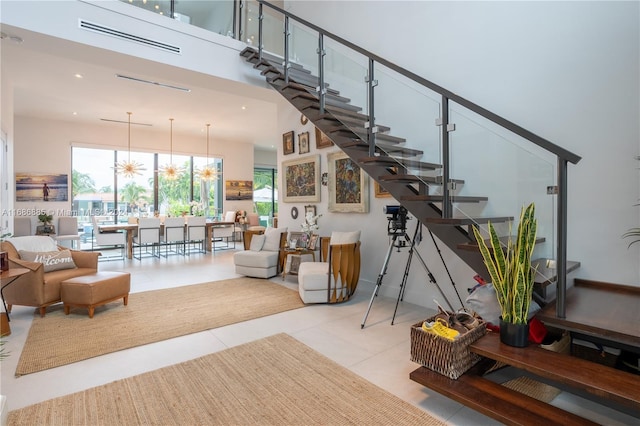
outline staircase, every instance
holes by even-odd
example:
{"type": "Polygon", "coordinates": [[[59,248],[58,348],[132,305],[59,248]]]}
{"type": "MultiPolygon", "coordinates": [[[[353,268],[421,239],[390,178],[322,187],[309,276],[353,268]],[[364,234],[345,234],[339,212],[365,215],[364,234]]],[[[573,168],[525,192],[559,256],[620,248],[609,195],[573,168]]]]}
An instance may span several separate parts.
{"type": "MultiPolygon", "coordinates": [[[[581,285],[566,291],[566,275],[581,265],[566,258],[567,164],[579,162],[579,157],[440,87],[392,64],[275,6],[259,0],[259,16],[263,16],[263,6],[268,7],[283,17],[284,35],[282,55],[269,54],[266,49],[245,48],[240,55],[265,77],[266,82],[325,134],[365,172],[376,181],[472,269],[481,273],[486,270],[471,228],[476,225],[482,229],[489,221],[494,224],[506,224],[514,220],[514,211],[499,215],[470,215],[458,206],[485,205],[491,201],[487,195],[458,195],[458,189],[466,185],[465,179],[451,175],[449,138],[456,126],[449,121],[449,102],[454,102],[498,126],[555,155],[555,185],[547,186],[547,193],[556,197],[555,242],[555,258],[537,258],[535,298],[544,307],[545,323],[574,332],[579,330],[588,336],[602,336],[605,342],[619,342],[622,335],[625,347],[640,351],[640,330],[626,334],[611,333],[612,321],[605,325],[580,327],[572,316],[576,306],[566,306],[580,299],[581,285]],[[442,96],[439,121],[442,164],[423,160],[425,153],[421,146],[410,145],[405,138],[391,133],[390,125],[377,124],[374,98],[377,82],[373,77],[375,63],[380,63],[442,96]],[[325,81],[324,54],[324,37],[330,38],[354,52],[369,57],[367,112],[325,81]],[[299,61],[291,61],[289,20],[317,32],[317,76],[299,61]],[[555,301],[547,295],[547,287],[555,285],[555,301]]],[[[495,337],[489,334],[473,345],[472,349],[487,359],[493,359],[537,374],[549,370],[546,378],[619,404],[635,413],[640,413],[640,404],[634,384],[638,377],[601,366],[589,367],[564,355],[549,353],[542,356],[533,349],[506,352],[495,346],[495,337]],[[622,397],[607,376],[617,378],[624,388],[622,397]],[[533,354],[543,360],[543,364],[527,361],[533,354]],[[564,368],[550,368],[556,363],[564,368]]],[[[477,369],[453,382],[422,367],[411,374],[411,379],[431,388],[508,424],[538,424],[543,421],[553,424],[589,424],[586,420],[497,387],[487,381],[477,369]]],[[[263,45],[262,19],[260,19],[259,46],[263,45]]],[[[606,290],[624,297],[614,286],[606,290]]],[[[546,237],[539,237],[537,244],[547,243],[546,237]]]]}
{"type": "MultiPolygon", "coordinates": [[[[442,174],[443,165],[423,161],[418,159],[424,154],[422,150],[404,147],[405,139],[391,134],[388,126],[376,124],[377,130],[373,155],[369,142],[369,116],[362,113],[362,108],[353,105],[338,91],[325,84],[326,96],[324,109],[316,90],[320,80],[299,64],[291,63],[286,76],[282,58],[248,47],[241,52],[241,56],[263,75],[267,82],[303,114],[371,177],[379,183],[415,217],[420,221],[475,271],[485,271],[485,267],[472,231],[471,227],[489,223],[506,223],[514,220],[514,216],[472,217],[445,217],[442,206],[446,201],[443,189],[445,180],[442,174]],[[440,194],[431,194],[437,186],[440,194]]],[[[537,298],[540,303],[547,303],[545,288],[556,281],[555,271],[546,267],[547,259],[538,259],[534,261],[539,268],[536,282],[537,298]]],[[[488,202],[487,196],[460,196],[451,194],[447,201],[453,204],[488,202]]],[[[449,186],[460,186],[465,183],[463,179],[448,178],[449,186]]],[[[567,273],[579,267],[579,262],[569,261],[567,265],[567,273]]],[[[540,237],[536,243],[544,243],[546,238],[540,237]]]]}

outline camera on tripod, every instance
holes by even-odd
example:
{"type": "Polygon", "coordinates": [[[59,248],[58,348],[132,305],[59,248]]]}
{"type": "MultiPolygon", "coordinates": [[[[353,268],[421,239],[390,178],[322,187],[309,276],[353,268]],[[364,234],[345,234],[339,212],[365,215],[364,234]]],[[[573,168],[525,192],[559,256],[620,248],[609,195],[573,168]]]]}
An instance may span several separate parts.
{"type": "Polygon", "coordinates": [[[406,226],[408,210],[402,206],[398,205],[387,205],[384,209],[384,213],[391,216],[387,216],[388,222],[388,235],[403,234],[406,232],[406,226]]]}

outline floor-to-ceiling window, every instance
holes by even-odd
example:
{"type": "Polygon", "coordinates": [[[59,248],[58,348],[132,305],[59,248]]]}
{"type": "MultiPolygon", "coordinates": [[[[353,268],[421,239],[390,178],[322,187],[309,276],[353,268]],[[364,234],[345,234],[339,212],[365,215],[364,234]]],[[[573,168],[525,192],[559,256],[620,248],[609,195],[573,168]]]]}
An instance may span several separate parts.
{"type": "Polygon", "coordinates": [[[222,160],[217,158],[137,152],[119,151],[81,147],[72,147],[72,192],[73,208],[83,226],[91,226],[91,215],[112,216],[120,222],[126,222],[130,216],[140,217],[157,215],[166,216],[193,215],[204,215],[210,218],[218,218],[222,209],[222,160]],[[139,164],[139,174],[132,177],[126,177],[115,172],[114,165],[121,161],[131,161],[139,164]],[[177,179],[169,179],[162,172],[170,163],[179,168],[177,179]],[[215,180],[202,180],[200,173],[207,165],[216,171],[215,180]]]}

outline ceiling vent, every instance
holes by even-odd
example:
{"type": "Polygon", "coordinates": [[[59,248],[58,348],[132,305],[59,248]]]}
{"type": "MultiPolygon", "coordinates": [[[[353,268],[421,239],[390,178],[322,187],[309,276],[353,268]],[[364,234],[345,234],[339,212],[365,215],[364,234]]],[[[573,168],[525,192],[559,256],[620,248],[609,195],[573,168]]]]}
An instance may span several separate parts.
{"type": "Polygon", "coordinates": [[[80,19],[79,22],[79,27],[86,30],[94,32],[119,38],[119,39],[131,41],[140,44],[152,47],[177,54],[181,54],[181,48],[176,46],[142,37],[131,34],[98,24],[80,19]]]}

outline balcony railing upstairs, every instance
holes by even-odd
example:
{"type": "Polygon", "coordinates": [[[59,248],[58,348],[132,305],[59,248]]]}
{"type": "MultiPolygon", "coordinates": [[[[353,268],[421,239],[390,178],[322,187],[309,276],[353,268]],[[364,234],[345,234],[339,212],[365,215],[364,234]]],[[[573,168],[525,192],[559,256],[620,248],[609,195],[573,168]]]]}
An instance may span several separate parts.
{"type": "MultiPolygon", "coordinates": [[[[477,226],[486,232],[486,225],[489,220],[508,236],[522,206],[535,201],[541,243],[535,254],[541,259],[540,280],[557,281],[556,308],[558,317],[564,317],[567,265],[567,163],[579,163],[580,157],[456,94],[279,8],[264,1],[246,3],[246,33],[266,63],[283,76],[283,84],[293,83],[305,88],[316,99],[320,116],[326,115],[339,124],[335,132],[349,131],[358,136],[361,141],[353,143],[366,149],[370,157],[386,158],[387,176],[371,176],[392,193],[394,187],[410,185],[416,189],[414,196],[403,196],[399,200],[411,213],[413,204],[428,202],[438,211],[438,217],[415,216],[429,227],[452,225],[467,233],[464,226],[477,226]]],[[[474,241],[470,238],[467,247],[473,249],[474,241]]]]}

